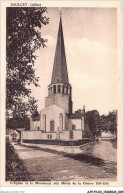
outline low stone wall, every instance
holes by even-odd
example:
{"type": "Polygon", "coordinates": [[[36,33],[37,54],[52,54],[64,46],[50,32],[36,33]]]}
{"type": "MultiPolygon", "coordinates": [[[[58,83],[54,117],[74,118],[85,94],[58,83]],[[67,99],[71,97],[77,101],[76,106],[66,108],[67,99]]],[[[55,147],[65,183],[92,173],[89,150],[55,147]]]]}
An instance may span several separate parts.
{"type": "Polygon", "coordinates": [[[35,131],[31,130],[33,131],[23,131],[21,134],[21,142],[28,143],[37,143],[42,144],[59,145],[81,145],[90,141],[89,138],[90,137],[84,137],[82,140],[82,130],[75,130],[71,131],[67,130],[63,131],[57,135],[57,133],[55,132],[43,132],[39,130],[40,131],[33,130],[35,131]],[[72,137],[70,134],[72,131],[72,137]]]}
{"type": "Polygon", "coordinates": [[[51,132],[45,133],[46,132],[42,133],[42,139],[44,140],[49,139],[47,140],[51,139],[49,140],[55,140],[56,138],[56,133],[51,132]]]}
{"type": "Polygon", "coordinates": [[[21,134],[21,141],[28,140],[32,140],[33,139],[38,140],[42,139],[42,132],[40,131],[23,131],[21,134]]]}

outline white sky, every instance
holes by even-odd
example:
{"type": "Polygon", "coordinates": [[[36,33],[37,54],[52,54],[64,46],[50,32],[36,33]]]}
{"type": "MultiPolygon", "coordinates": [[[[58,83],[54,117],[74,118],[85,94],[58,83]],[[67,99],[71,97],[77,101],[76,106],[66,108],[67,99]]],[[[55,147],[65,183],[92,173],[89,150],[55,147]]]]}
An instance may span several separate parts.
{"type": "Polygon", "coordinates": [[[39,83],[41,87],[39,88],[32,87],[32,94],[38,101],[38,110],[44,109],[45,103],[45,97],[47,96],[48,92],[47,86],[50,84],[54,59],[57,38],[59,23],[59,17],[60,9],[62,12],[62,19],[64,38],[66,55],[68,72],[69,77],[69,81],[72,86],[72,91],[73,111],[83,108],[84,104],[86,108],[86,111],[96,109],[102,114],[106,114],[110,111],[117,108],[117,102],[116,98],[117,88],[117,53],[116,49],[117,44],[116,42],[117,36],[116,32],[117,28],[117,17],[116,8],[52,8],[48,8],[48,12],[47,16],[51,19],[50,20],[49,24],[43,27],[41,31],[43,37],[48,39],[47,48],[42,48],[37,51],[36,54],[38,56],[35,63],[36,75],[40,77],[39,83]]]}

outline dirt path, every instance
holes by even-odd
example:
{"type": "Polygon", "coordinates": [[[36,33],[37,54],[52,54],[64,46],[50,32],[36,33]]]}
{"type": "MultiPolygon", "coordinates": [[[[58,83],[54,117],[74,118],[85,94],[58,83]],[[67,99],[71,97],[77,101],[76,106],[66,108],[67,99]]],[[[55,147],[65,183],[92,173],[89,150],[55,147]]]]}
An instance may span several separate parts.
{"type": "Polygon", "coordinates": [[[49,181],[47,180],[56,181],[75,181],[96,180],[116,180],[116,163],[114,162],[105,162],[104,160],[88,155],[84,155],[78,154],[74,156],[64,156],[56,154],[30,148],[23,147],[18,145],[14,145],[14,147],[19,156],[19,157],[23,162],[24,165],[30,173],[30,180],[28,181],[49,181]]]}

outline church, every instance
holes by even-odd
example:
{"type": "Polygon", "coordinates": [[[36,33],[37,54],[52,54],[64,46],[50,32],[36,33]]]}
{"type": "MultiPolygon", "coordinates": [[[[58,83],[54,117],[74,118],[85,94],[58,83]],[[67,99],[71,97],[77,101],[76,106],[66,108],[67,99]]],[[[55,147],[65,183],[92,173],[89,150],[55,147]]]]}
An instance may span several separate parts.
{"type": "Polygon", "coordinates": [[[24,131],[22,137],[23,135],[23,140],[62,140],[66,141],[73,140],[80,140],[84,138],[89,138],[91,137],[91,133],[88,126],[85,122],[85,108],[83,108],[81,112],[73,113],[72,91],[72,87],[69,82],[65,51],[64,40],[61,15],[60,20],[58,34],[55,54],[52,74],[51,81],[51,82],[48,87],[48,95],[45,99],[45,108],[43,108],[40,112],[39,116],[38,116],[34,118],[30,118],[30,131],[24,131]]]}

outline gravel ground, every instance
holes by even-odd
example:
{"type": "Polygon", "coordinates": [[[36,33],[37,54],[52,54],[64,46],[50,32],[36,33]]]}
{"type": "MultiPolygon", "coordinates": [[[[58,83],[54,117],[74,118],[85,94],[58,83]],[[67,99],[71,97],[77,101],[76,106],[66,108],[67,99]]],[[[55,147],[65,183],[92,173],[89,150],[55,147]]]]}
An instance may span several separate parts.
{"type": "Polygon", "coordinates": [[[91,154],[80,154],[70,155],[70,154],[65,156],[58,154],[46,152],[32,148],[29,148],[23,147],[19,145],[14,145],[16,152],[29,172],[30,181],[76,181],[103,180],[116,181],[117,172],[116,153],[116,148],[114,151],[111,147],[108,153],[107,151],[109,148],[109,143],[104,142],[103,145],[98,145],[100,146],[95,147],[91,154]],[[105,151],[101,153],[102,146],[106,152],[106,159],[105,156],[105,151]],[[100,152],[99,154],[98,150],[99,148],[100,152]],[[102,155],[104,156],[102,160],[102,155]],[[112,155],[112,157],[109,156],[112,155]]]}

